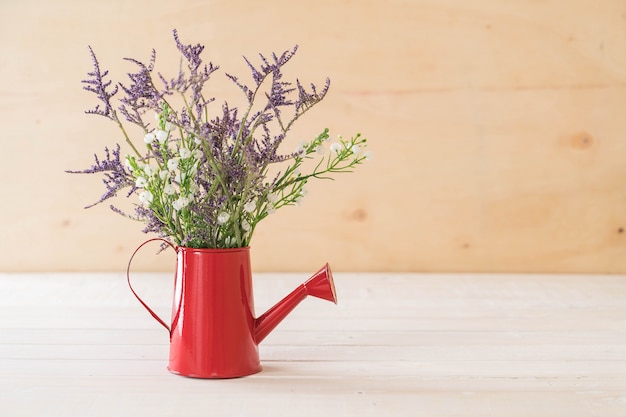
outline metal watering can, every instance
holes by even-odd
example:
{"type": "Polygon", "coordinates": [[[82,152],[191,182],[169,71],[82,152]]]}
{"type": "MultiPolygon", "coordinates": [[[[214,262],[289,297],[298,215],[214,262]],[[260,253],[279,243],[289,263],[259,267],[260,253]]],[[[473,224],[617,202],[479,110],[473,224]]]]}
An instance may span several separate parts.
{"type": "Polygon", "coordinates": [[[261,371],[258,344],[303,300],[309,295],[337,303],[331,270],[328,263],[303,284],[299,286],[261,316],[255,318],[249,248],[217,249],[204,249],[176,247],[161,238],[147,240],[137,248],[130,259],[127,271],[127,280],[133,294],[152,316],[170,333],[169,372],[185,376],[200,378],[228,378],[245,376],[261,371]],[[177,257],[171,322],[168,326],[139,296],[132,287],[130,279],[130,265],[137,252],[146,244],[156,240],[164,242],[176,251],[177,257]]]}

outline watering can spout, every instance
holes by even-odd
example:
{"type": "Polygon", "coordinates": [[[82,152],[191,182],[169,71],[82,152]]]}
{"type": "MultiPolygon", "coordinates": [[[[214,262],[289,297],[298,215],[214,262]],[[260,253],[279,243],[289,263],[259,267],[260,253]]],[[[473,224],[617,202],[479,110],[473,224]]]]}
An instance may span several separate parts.
{"type": "Polygon", "coordinates": [[[310,295],[319,298],[337,303],[336,294],[332,274],[329,265],[326,264],[308,280],[293,291],[262,315],[255,320],[255,339],[257,344],[261,342],[300,302],[310,295]]]}

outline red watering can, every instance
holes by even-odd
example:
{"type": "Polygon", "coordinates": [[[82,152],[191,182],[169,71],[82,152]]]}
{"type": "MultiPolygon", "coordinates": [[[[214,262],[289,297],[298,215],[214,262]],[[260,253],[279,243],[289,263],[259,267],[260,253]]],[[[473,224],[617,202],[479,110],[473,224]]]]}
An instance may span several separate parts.
{"type": "Polygon", "coordinates": [[[140,245],[130,259],[127,274],[128,283],[134,295],[148,311],[170,334],[169,370],[173,373],[195,378],[227,378],[244,376],[256,373],[262,369],[258,352],[258,344],[305,298],[309,295],[337,303],[331,270],[327,264],[311,277],[262,315],[255,319],[251,274],[249,248],[217,249],[204,249],[177,247],[162,239],[151,239],[140,245]],[[177,256],[171,324],[166,323],[135,293],[130,281],[130,265],[136,253],[146,244],[155,240],[161,240],[173,248],[177,256]]]}

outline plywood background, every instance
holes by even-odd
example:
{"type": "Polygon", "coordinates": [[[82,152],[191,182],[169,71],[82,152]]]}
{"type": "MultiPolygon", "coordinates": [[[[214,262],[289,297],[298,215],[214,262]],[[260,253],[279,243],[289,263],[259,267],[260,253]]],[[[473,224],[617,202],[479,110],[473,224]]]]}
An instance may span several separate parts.
{"type": "MultiPolygon", "coordinates": [[[[5,271],[88,270],[122,271],[133,248],[145,239],[141,226],[111,213],[105,206],[82,210],[102,193],[98,178],[66,175],[62,170],[89,166],[92,154],[121,140],[116,128],[102,119],[81,113],[94,103],[79,82],[91,68],[86,45],[93,45],[103,65],[119,80],[131,68],[120,58],[128,56],[148,60],[151,47],[158,51],[158,67],[166,72],[178,66],[170,31],[177,27],[184,42],[206,44],[205,56],[230,73],[246,74],[242,56],[284,50],[296,43],[301,47],[291,67],[296,76],[319,83],[328,75],[333,83],[329,97],[301,123],[298,131],[306,140],[325,127],[344,135],[359,131],[369,139],[375,158],[358,172],[335,181],[312,185],[304,206],[282,210],[261,224],[253,240],[253,267],[260,271],[312,271],[328,260],[336,270],[371,271],[461,271],[626,272],[626,3],[622,0],[529,0],[525,1],[473,0],[354,1],[340,0],[243,2],[234,0],[180,1],[3,0],[0,4],[0,194],[0,269],[5,271]]],[[[138,260],[137,269],[168,270],[174,261],[170,253],[155,256],[150,250],[138,260]]],[[[215,93],[230,98],[235,92],[227,81],[216,76],[215,93]]]]}

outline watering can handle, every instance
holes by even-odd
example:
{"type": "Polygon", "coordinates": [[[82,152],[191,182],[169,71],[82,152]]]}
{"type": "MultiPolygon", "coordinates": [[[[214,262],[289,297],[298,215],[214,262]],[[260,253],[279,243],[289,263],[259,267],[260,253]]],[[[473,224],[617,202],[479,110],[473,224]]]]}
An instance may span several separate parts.
{"type": "Polygon", "coordinates": [[[132,261],[134,257],[143,246],[154,241],[160,241],[169,245],[172,249],[176,250],[176,247],[171,243],[164,239],[160,238],[153,238],[144,242],[135,250],[130,259],[128,263],[127,270],[127,281],[130,288],[133,294],[137,299],[143,306],[151,315],[158,322],[171,334],[170,326],[167,325],[165,321],[160,318],[139,296],[135,291],[132,286],[130,278],[130,270],[132,261]]]}

